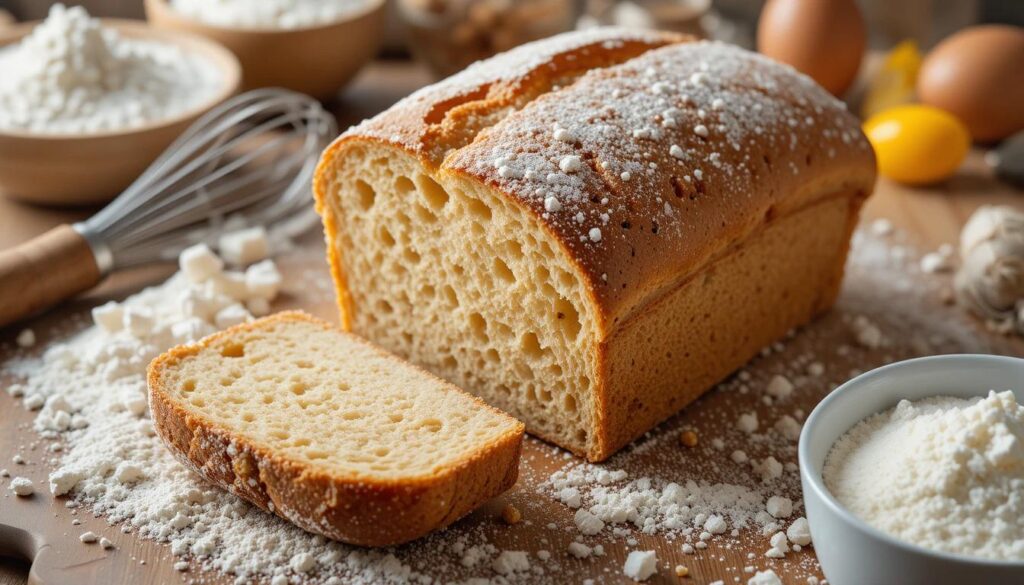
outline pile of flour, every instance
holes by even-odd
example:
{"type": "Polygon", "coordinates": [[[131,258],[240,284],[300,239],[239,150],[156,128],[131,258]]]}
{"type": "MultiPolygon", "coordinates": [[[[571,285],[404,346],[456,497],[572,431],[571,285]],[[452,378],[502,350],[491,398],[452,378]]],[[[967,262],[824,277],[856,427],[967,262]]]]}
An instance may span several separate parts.
{"type": "Polygon", "coordinates": [[[176,10],[199,21],[219,26],[249,28],[269,28],[290,29],[320,25],[338,21],[371,5],[373,0],[171,0],[171,6],[176,10]]]}
{"type": "Polygon", "coordinates": [[[209,99],[224,84],[216,68],[198,56],[166,43],[128,39],[94,19],[81,7],[67,8],[60,3],[51,8],[48,18],[19,42],[0,51],[0,129],[52,134],[83,134],[129,129],[173,117],[196,107],[209,99]]]}
{"type": "Polygon", "coordinates": [[[897,538],[935,550],[999,560],[1024,560],[1024,407],[1018,403],[1011,391],[990,392],[987,397],[970,399],[936,397],[913,402],[902,400],[894,409],[872,416],[857,424],[835,443],[826,461],[823,478],[832,494],[858,517],[897,538]]]}

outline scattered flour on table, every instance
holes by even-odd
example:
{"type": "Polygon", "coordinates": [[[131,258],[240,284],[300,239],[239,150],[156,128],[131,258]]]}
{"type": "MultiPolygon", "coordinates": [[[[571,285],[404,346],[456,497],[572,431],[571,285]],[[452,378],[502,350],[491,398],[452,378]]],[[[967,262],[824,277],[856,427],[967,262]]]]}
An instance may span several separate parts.
{"type": "Polygon", "coordinates": [[[254,28],[271,28],[290,29],[327,24],[341,20],[374,4],[374,0],[171,0],[171,6],[183,14],[205,23],[229,27],[254,28]]]}
{"type": "Polygon", "coordinates": [[[81,7],[67,8],[60,3],[51,8],[48,18],[18,43],[0,49],[0,129],[37,133],[84,134],[133,128],[179,115],[207,101],[224,83],[215,67],[202,58],[168,43],[127,38],[93,18],[81,7]]]}
{"type": "MultiPolygon", "coordinates": [[[[217,327],[217,314],[229,307],[244,319],[253,309],[252,291],[272,292],[275,270],[260,262],[252,275],[229,269],[209,250],[197,246],[182,258],[184,273],[124,301],[95,308],[95,325],[53,346],[54,330],[35,329],[50,349],[39,359],[23,348],[3,369],[19,378],[8,386],[8,393],[36,412],[35,427],[51,447],[49,488],[37,482],[34,498],[61,493],[68,506],[88,508],[124,530],[167,544],[177,561],[236,575],[238,582],[301,583],[559,583],[567,580],[621,583],[624,566],[605,551],[617,543],[628,551],[651,549],[649,536],[656,536],[658,555],[672,548],[697,557],[713,556],[722,573],[698,577],[736,582],[773,583],[771,568],[800,576],[817,570],[813,556],[792,554],[811,543],[800,497],[795,445],[806,413],[831,387],[861,370],[922,353],[987,350],[970,331],[953,319],[934,319],[936,309],[921,299],[935,297],[931,282],[906,269],[917,265],[910,252],[893,241],[870,234],[857,237],[849,266],[850,277],[837,310],[764,350],[763,355],[704,397],[700,408],[686,410],[601,465],[583,463],[533,438],[528,439],[519,484],[503,498],[523,513],[515,525],[476,516],[404,547],[371,552],[324,540],[206,484],[171,456],[154,434],[147,407],[144,374],[149,358],[179,340],[195,339],[217,327]],[[750,542],[761,548],[740,566],[721,566],[726,549],[749,550],[750,542]],[[681,431],[694,430],[700,439],[688,446],[679,439],[681,431]],[[739,413],[750,413],[757,424],[737,425],[739,413]]],[[[328,303],[333,293],[319,256],[308,267],[296,256],[283,259],[292,271],[283,288],[300,287],[328,303]]]]}
{"type": "Polygon", "coordinates": [[[145,373],[149,360],[175,344],[192,342],[213,331],[220,316],[229,310],[243,321],[251,318],[243,305],[257,300],[270,301],[275,297],[281,280],[271,260],[253,264],[245,271],[225,271],[219,258],[202,244],[182,253],[182,271],[161,285],[144,290],[121,303],[110,303],[94,309],[96,325],[49,349],[40,360],[20,360],[8,366],[26,378],[19,386],[26,400],[43,401],[33,426],[45,437],[65,439],[67,445],[48,480],[52,495],[67,498],[69,507],[83,505],[143,537],[170,544],[172,554],[196,559],[204,566],[237,576],[237,583],[250,583],[255,577],[286,579],[318,569],[318,581],[336,583],[405,582],[416,574],[392,555],[353,549],[309,534],[209,485],[177,462],[156,436],[148,411],[145,373]],[[344,576],[344,581],[330,581],[331,576],[344,576]]]}
{"type": "Polygon", "coordinates": [[[990,392],[987,397],[968,399],[937,397],[914,401],[902,400],[895,408],[862,420],[835,443],[826,460],[823,477],[830,491],[845,506],[868,523],[900,539],[932,549],[998,560],[1024,560],[1024,407],[1018,403],[1011,391],[990,392]]]}

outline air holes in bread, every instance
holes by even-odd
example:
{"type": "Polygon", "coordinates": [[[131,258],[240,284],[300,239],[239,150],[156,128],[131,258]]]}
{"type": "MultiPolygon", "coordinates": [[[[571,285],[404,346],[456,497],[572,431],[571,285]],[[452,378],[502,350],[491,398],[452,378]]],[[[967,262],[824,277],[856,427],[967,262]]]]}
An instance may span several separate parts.
{"type": "MultiPolygon", "coordinates": [[[[380,170],[366,165],[378,155],[369,148],[363,161],[348,160],[336,168],[346,186],[362,179],[377,188],[371,221],[345,220],[335,247],[342,252],[353,309],[351,317],[353,330],[512,413],[522,415],[542,404],[544,411],[565,411],[563,395],[571,389],[580,398],[586,391],[572,386],[583,366],[574,361],[579,340],[590,322],[576,266],[565,262],[564,250],[553,236],[522,215],[518,206],[495,194],[444,174],[435,176],[424,167],[395,156],[380,170]],[[550,391],[546,402],[525,397],[526,384],[543,376],[550,391]],[[409,192],[409,182],[410,178],[416,193],[409,192]]],[[[340,206],[359,216],[358,192],[339,189],[340,206]]],[[[569,418],[586,425],[593,409],[581,401],[569,418]]],[[[572,440],[576,422],[563,429],[565,442],[572,440]]],[[[548,436],[555,436],[553,427],[536,428],[548,436]]],[[[560,415],[545,418],[552,426],[560,415]]]]}
{"type": "Polygon", "coordinates": [[[479,199],[471,197],[465,197],[465,201],[468,211],[476,218],[485,222],[489,221],[492,216],[491,208],[485,203],[479,199]]]}
{"type": "Polygon", "coordinates": [[[419,263],[421,259],[421,255],[414,250],[410,248],[406,248],[403,252],[403,257],[409,264],[415,265],[419,263]]]}
{"type": "Polygon", "coordinates": [[[522,336],[520,345],[524,354],[531,358],[536,359],[542,357],[544,352],[540,345],[539,339],[535,333],[531,332],[527,332],[522,336]]]}
{"type": "Polygon", "coordinates": [[[442,289],[447,302],[450,307],[455,307],[459,306],[459,300],[457,295],[453,287],[449,285],[445,285],[442,289]]]}
{"type": "Polygon", "coordinates": [[[476,338],[482,341],[488,341],[487,330],[487,324],[482,315],[474,312],[469,315],[471,331],[476,338]]]}
{"type": "Polygon", "coordinates": [[[381,242],[388,247],[391,247],[395,245],[396,241],[388,227],[384,225],[381,225],[378,230],[378,237],[381,242]]]}
{"type": "Polygon", "coordinates": [[[441,431],[443,425],[441,421],[435,418],[429,418],[423,420],[420,424],[421,428],[429,432],[435,433],[441,431]]]}
{"type": "Polygon", "coordinates": [[[402,194],[406,194],[410,193],[416,189],[415,185],[412,180],[405,176],[398,176],[395,180],[395,188],[398,193],[402,194]]]}
{"type": "Polygon", "coordinates": [[[514,260],[521,260],[524,256],[522,246],[519,242],[512,240],[507,240],[504,245],[509,257],[514,260]]]}
{"type": "Polygon", "coordinates": [[[421,193],[431,209],[438,211],[446,205],[450,198],[448,193],[435,181],[431,178],[425,175],[418,175],[417,178],[421,193]]]}
{"type": "Polygon", "coordinates": [[[358,201],[360,206],[364,211],[369,209],[373,206],[376,196],[374,189],[366,182],[362,180],[356,180],[355,183],[356,191],[358,195],[358,201]]]}
{"type": "Polygon", "coordinates": [[[577,412],[577,402],[574,396],[570,394],[566,394],[563,399],[564,405],[565,410],[569,412],[577,412]]]}
{"type": "Polygon", "coordinates": [[[555,303],[554,308],[557,325],[569,341],[574,341],[579,333],[581,326],[578,313],[572,303],[562,298],[558,298],[555,303]]]}
{"type": "Polygon", "coordinates": [[[516,281],[515,275],[506,262],[499,258],[494,258],[494,272],[503,280],[510,283],[516,281]]]}

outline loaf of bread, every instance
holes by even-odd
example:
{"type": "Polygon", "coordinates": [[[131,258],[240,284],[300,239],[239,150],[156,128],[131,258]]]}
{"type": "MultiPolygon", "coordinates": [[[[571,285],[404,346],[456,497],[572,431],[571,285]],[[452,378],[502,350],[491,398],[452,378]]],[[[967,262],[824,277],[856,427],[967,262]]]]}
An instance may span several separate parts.
{"type": "Polygon", "coordinates": [[[301,313],[289,312],[243,324],[193,344],[176,347],[152,362],[148,372],[151,411],[157,432],[177,458],[211,482],[310,531],[349,543],[371,546],[391,545],[409,541],[452,522],[515,484],[524,425],[441,380],[361,340],[301,313]]]}
{"type": "Polygon", "coordinates": [[[603,460],[733,372],[766,345],[830,307],[839,289],[851,234],[876,175],[873,154],[854,117],[819,85],[790,68],[732,46],[659,33],[600,28],[525,45],[413,94],[385,112],[345,132],[323,153],[314,186],[344,326],[453,382],[526,422],[528,431],[596,461],[603,460]]]}

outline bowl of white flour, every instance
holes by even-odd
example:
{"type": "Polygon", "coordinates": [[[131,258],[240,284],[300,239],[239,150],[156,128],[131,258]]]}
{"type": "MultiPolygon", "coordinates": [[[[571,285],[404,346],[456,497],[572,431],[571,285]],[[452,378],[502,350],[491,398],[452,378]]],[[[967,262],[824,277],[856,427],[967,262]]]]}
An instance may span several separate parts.
{"type": "Polygon", "coordinates": [[[807,516],[821,566],[831,584],[900,584],[1024,583],[1024,359],[986,355],[943,355],[916,359],[887,365],[857,377],[838,388],[817,406],[806,421],[799,442],[799,461],[807,516]]]}
{"type": "Polygon", "coordinates": [[[383,36],[385,0],[145,0],[146,17],[154,27],[200,35],[216,41],[231,50],[242,64],[244,89],[267,87],[283,87],[325,100],[332,98],[376,54],[383,36]]]}
{"type": "Polygon", "coordinates": [[[0,29],[0,161],[0,193],[13,198],[48,204],[93,204],[107,201],[121,192],[198,117],[237,91],[240,77],[239,63],[229,51],[207,40],[193,35],[155,30],[138,21],[94,19],[80,7],[66,8],[58,3],[45,20],[0,29]]]}

